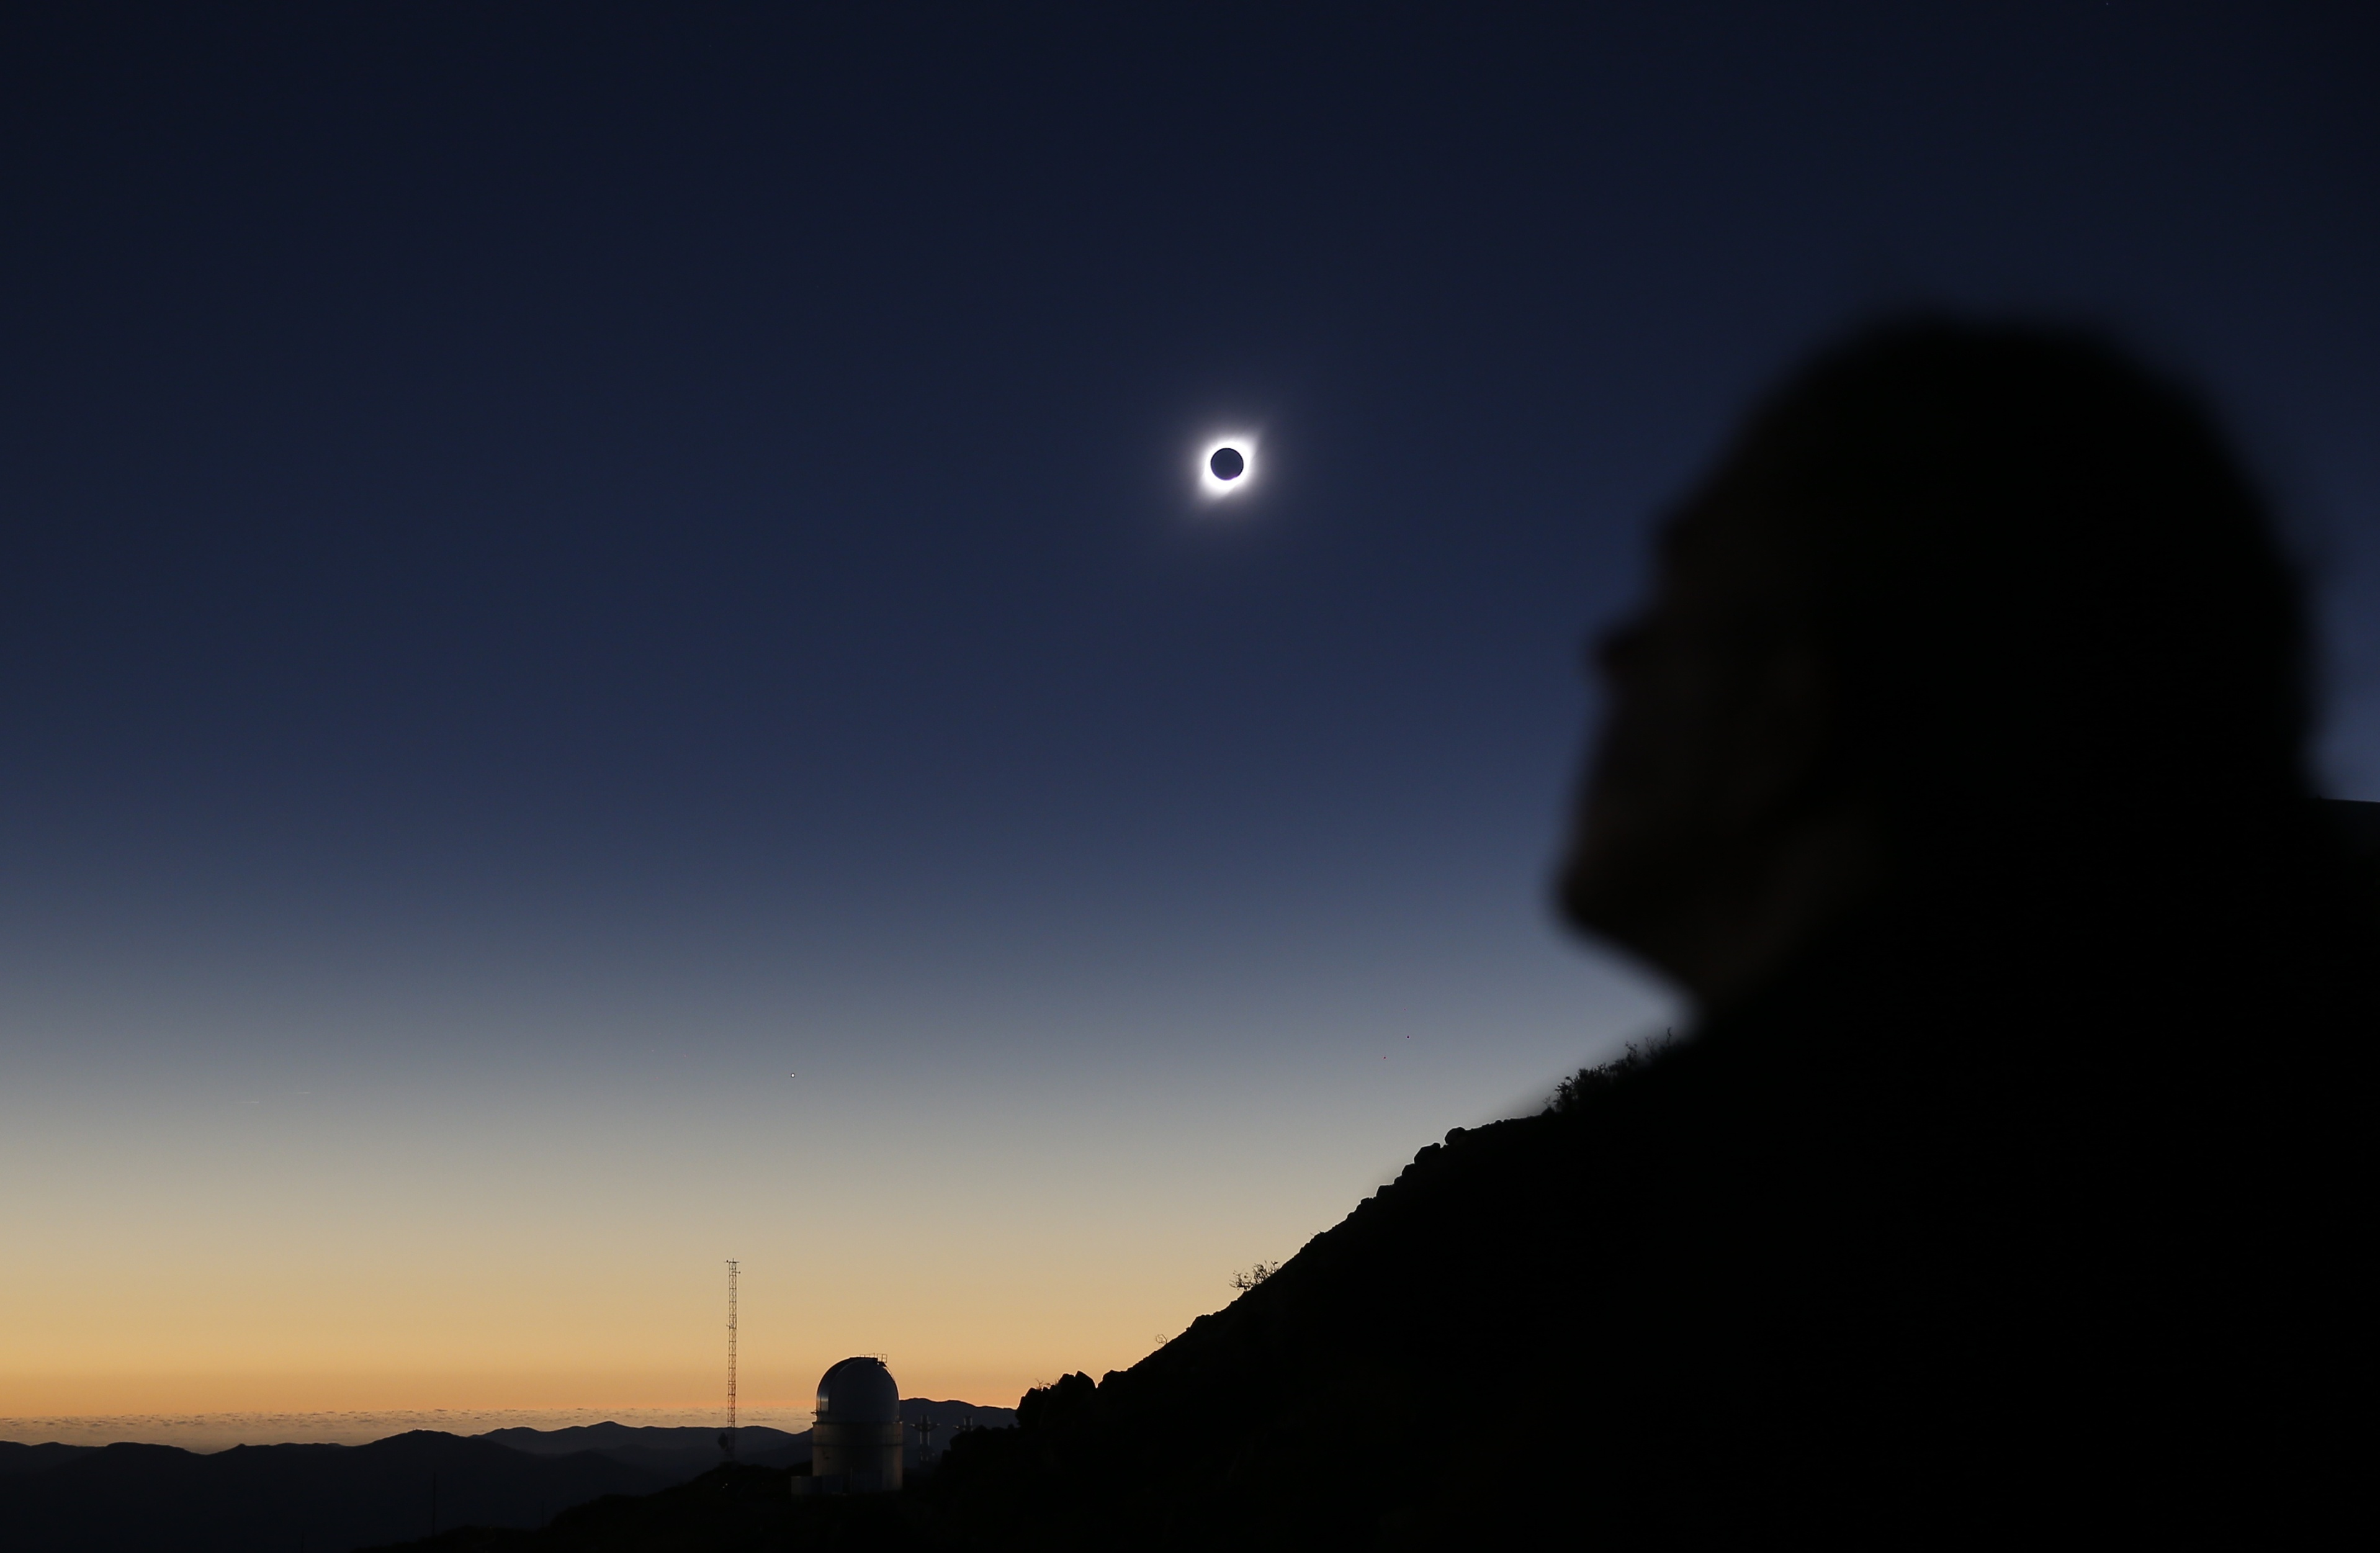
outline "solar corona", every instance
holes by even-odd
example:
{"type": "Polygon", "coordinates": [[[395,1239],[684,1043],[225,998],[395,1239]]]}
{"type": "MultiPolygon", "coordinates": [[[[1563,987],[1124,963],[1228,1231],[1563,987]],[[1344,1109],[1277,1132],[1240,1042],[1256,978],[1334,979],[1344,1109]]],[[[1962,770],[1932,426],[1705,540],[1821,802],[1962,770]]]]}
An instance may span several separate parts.
{"type": "Polygon", "coordinates": [[[1243,493],[1255,483],[1257,473],[1257,439],[1252,432],[1218,434],[1202,444],[1196,464],[1196,476],[1200,495],[1208,501],[1219,501],[1243,493]]]}

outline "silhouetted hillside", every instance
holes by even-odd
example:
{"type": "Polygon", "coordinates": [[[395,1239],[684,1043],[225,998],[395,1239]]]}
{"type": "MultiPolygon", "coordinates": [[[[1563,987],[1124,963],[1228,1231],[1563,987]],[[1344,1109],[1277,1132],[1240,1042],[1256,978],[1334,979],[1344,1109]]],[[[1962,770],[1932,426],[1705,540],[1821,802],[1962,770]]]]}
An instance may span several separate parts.
{"type": "MultiPolygon", "coordinates": [[[[717,1428],[635,1426],[607,1422],[552,1430],[519,1427],[495,1430],[475,1437],[533,1454],[555,1456],[587,1450],[663,1474],[668,1481],[682,1481],[722,1464],[717,1428]]],[[[930,1419],[934,1426],[932,1450],[937,1456],[965,1428],[1000,1428],[1014,1425],[1015,1409],[952,1400],[909,1398],[900,1402],[902,1419],[910,1427],[904,1443],[905,1465],[913,1472],[924,1462],[924,1442],[917,1426],[930,1419]]],[[[809,1461],[809,1431],[793,1433],[765,1426],[746,1426],[738,1431],[736,1453],[740,1464],[785,1469],[809,1461]]]]}
{"type": "Polygon", "coordinates": [[[0,1478],[0,1546],[18,1553],[241,1553],[262,1547],[327,1553],[425,1535],[437,1523],[528,1527],[542,1524],[560,1510],[607,1494],[640,1494],[663,1486],[668,1478],[593,1452],[541,1457],[480,1439],[419,1430],[360,1447],[321,1445],[246,1446],[207,1455],[165,1446],[118,1444],[103,1448],[16,1447],[0,1454],[13,1464],[0,1478]],[[54,1463],[38,1471],[13,1470],[34,1452],[47,1452],[54,1463]]]}
{"type": "MultiPolygon", "coordinates": [[[[722,1464],[719,1428],[637,1426],[607,1422],[552,1430],[518,1427],[492,1430],[475,1438],[539,1456],[561,1456],[589,1450],[656,1474],[662,1483],[681,1482],[722,1464]]],[[[808,1432],[797,1434],[765,1426],[746,1426],[737,1431],[736,1457],[742,1463],[783,1469],[808,1460],[808,1432]]]]}
{"type": "MultiPolygon", "coordinates": [[[[703,1469],[715,1465],[721,1429],[710,1426],[630,1426],[610,1421],[550,1430],[523,1427],[498,1428],[473,1437],[536,1455],[559,1456],[588,1450],[601,1452],[624,1450],[672,1451],[703,1449],[715,1457],[703,1469]]],[[[763,1426],[743,1426],[737,1432],[737,1451],[779,1450],[808,1438],[808,1430],[798,1434],[763,1426]]]]}
{"type": "Polygon", "coordinates": [[[0,1441],[0,1477],[48,1470],[72,1460],[95,1453],[100,1447],[74,1446],[52,1442],[35,1445],[0,1441]]]}
{"type": "Polygon", "coordinates": [[[836,1501],[824,1514],[804,1513],[824,1500],[794,1500],[787,1471],[740,1465],[716,1467],[693,1481],[649,1495],[601,1498],[565,1512],[541,1531],[526,1531],[484,1527],[462,1528],[433,1537],[372,1549],[372,1553],[627,1553],[631,1550],[778,1550],[819,1544],[814,1538],[797,1535],[796,1527],[841,1526],[848,1519],[852,1500],[836,1501]]]}
{"type": "MultiPolygon", "coordinates": [[[[900,1411],[904,1423],[908,1426],[904,1443],[905,1472],[915,1474],[928,1463],[917,1426],[929,1417],[934,1425],[931,1455],[938,1462],[962,1432],[1013,1427],[1016,1419],[1016,1409],[957,1401],[911,1398],[901,1401],[900,1411]]],[[[807,1462],[807,1451],[796,1460],[807,1462]]]]}
{"type": "MultiPolygon", "coordinates": [[[[1432,1397],[1390,1398],[1375,1387],[1305,1394],[1299,1422],[1320,1446],[1302,1491],[1273,1497],[1248,1474],[1283,1447],[1278,1427],[1251,1436],[1242,1419],[1278,1417],[1300,1367],[1291,1346],[1334,1323],[1366,1320],[1382,1271],[1436,1273],[1453,1287],[1474,1287],[1491,1263],[1447,1264],[1437,1254],[1448,1216],[1477,1220],[1481,1205],[1505,1200],[1525,1212],[1548,1150],[1571,1147],[1581,1114],[1604,1110],[1609,1091],[1641,1075],[1647,1060],[1638,1053],[1569,1087],[1566,1105],[1537,1117],[1451,1134],[1257,1288],[1192,1328],[1129,1372],[1111,1373],[1103,1385],[1077,1374],[1025,1397],[1010,1427],[980,1427],[996,1410],[974,1409],[979,1427],[950,1439],[939,1463],[899,1495],[793,1499],[785,1474],[746,1467],[639,1498],[601,1499],[566,1512],[542,1532],[466,1530],[404,1546],[407,1553],[726,1553],[851,1546],[989,1547],[1366,1546],[1400,1497],[1382,1486],[1411,1475],[1424,1453],[1380,1451],[1382,1420],[1403,1422],[1402,1438],[1423,1441],[1432,1397]],[[1270,1506],[1282,1519],[1233,1530],[1223,1514],[1252,1503],[1270,1506]]],[[[1366,1339],[1360,1330],[1313,1350],[1335,1357],[1366,1339]]],[[[1474,1387],[1500,1384],[1496,1377],[1472,1377],[1474,1387]]]]}

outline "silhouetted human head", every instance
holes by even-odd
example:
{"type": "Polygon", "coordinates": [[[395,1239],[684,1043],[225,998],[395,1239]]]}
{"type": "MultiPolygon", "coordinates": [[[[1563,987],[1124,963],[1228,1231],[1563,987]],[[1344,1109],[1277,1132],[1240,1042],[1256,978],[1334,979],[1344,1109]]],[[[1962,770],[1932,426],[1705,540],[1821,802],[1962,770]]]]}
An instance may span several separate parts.
{"type": "Polygon", "coordinates": [[[1609,704],[1560,889],[1568,917],[1643,954],[1708,1001],[1771,965],[1853,902],[1888,890],[2104,889],[2119,879],[2139,887],[2194,846],[2220,859],[2306,795],[2306,634],[2298,586],[2260,504],[2205,411],[2189,395],[2094,336],[2058,330],[1924,318],[1869,329],[1819,356],[1757,407],[1718,467],[1665,526],[1654,600],[1599,646],[1609,704]]]}

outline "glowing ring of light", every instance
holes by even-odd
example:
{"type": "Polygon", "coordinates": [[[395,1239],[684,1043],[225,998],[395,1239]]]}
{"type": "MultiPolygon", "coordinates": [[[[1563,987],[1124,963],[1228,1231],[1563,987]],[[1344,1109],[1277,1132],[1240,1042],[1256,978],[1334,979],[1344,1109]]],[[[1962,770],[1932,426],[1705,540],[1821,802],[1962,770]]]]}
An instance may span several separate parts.
{"type": "Polygon", "coordinates": [[[1194,465],[1199,494],[1207,500],[1219,501],[1242,491],[1255,481],[1258,473],[1257,438],[1251,432],[1216,435],[1202,443],[1194,465]],[[1238,450],[1244,460],[1244,471],[1236,478],[1225,479],[1213,475],[1210,461],[1216,453],[1227,447],[1238,450]]]}

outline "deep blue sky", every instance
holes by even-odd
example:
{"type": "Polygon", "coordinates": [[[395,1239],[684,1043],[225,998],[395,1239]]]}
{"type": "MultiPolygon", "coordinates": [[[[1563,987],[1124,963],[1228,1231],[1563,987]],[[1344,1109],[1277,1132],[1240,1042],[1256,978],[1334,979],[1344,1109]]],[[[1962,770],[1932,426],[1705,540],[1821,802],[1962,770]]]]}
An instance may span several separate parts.
{"type": "MultiPolygon", "coordinates": [[[[1760,384],[1826,332],[1884,307],[1931,301],[2097,320],[2207,385],[2277,494],[2323,589],[2333,689],[2332,790],[2380,795],[2380,15],[2366,7],[2121,4],[1467,7],[19,7],[0,34],[0,1064],[17,1171],[45,1173],[59,1218],[18,1225],[20,1349],[0,1352],[0,1377],[97,1373],[65,1272],[164,1174],[209,1203],[256,1201],[301,1178],[358,1201],[418,1163],[429,1203],[488,1179],[653,1183],[662,1219],[729,1177],[798,1195],[831,1178],[854,1223],[916,1212],[919,1267],[969,1241],[1053,1248],[999,1275],[1021,1316],[934,1349],[938,1375],[1103,1366],[1221,1297],[1230,1265],[1288,1253],[1439,1130],[1520,1106],[1565,1069],[1668,1017],[1658,989],[1556,937],[1542,880],[1590,704],[1576,648],[1638,585],[1647,527],[1760,384]],[[1225,517],[1192,504],[1184,470],[1201,435],[1261,426],[1264,485],[1225,517]],[[906,1160],[896,1188],[817,1141],[848,1137],[906,1160]],[[109,1136],[121,1178],[64,1162],[91,1136],[109,1136]],[[1079,1353],[1033,1323],[1071,1298],[1079,1353]]],[[[738,1247],[763,1281],[780,1242],[878,1245],[844,1220],[712,1207],[684,1247],[633,1213],[600,1231],[650,1264],[684,1255],[697,1305],[738,1247]]],[[[339,1341],[274,1358],[230,1317],[185,1339],[241,1375],[334,1371],[339,1341]]],[[[269,1268],[337,1257],[294,1228],[224,1271],[226,1307],[268,1308],[269,1268]]],[[[346,1253],[359,1288],[419,1205],[397,1192],[346,1253]]],[[[926,1316],[885,1337],[862,1308],[820,1345],[933,1348],[926,1316]]]]}

